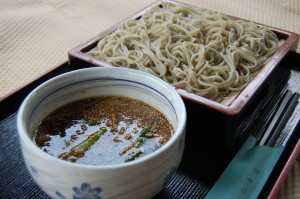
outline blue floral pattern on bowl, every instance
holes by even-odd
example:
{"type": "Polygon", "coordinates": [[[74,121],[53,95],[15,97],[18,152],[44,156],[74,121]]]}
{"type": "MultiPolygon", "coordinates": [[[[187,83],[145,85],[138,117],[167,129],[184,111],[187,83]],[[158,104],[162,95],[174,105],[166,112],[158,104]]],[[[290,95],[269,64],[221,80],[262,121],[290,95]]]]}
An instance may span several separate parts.
{"type": "MultiPolygon", "coordinates": [[[[74,187],[72,188],[75,193],[73,195],[73,199],[102,199],[99,194],[103,190],[99,187],[95,188],[92,189],[89,183],[82,183],[81,187],[74,187]]],[[[60,197],[61,199],[65,199],[67,198],[60,193],[61,192],[56,191],[56,195],[60,197]]]]}
{"type": "Polygon", "coordinates": [[[35,177],[39,177],[39,174],[38,169],[31,165],[30,168],[32,173],[35,177]]]}

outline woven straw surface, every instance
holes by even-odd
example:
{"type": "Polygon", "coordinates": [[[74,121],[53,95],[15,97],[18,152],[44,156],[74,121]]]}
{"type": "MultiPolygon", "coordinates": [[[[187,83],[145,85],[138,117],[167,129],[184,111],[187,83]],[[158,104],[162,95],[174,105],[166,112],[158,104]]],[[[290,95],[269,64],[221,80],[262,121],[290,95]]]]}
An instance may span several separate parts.
{"type": "MultiPolygon", "coordinates": [[[[17,91],[27,84],[53,69],[60,62],[67,60],[67,54],[70,49],[83,42],[121,20],[142,9],[155,0],[129,0],[125,1],[121,0],[115,0],[111,1],[103,0],[87,0],[83,1],[77,0],[48,0],[44,1],[36,0],[11,0],[9,1],[0,1],[0,84],[1,88],[0,93],[0,101],[11,94],[17,91]]],[[[282,29],[291,31],[300,34],[300,0],[250,0],[233,0],[229,1],[217,0],[179,0],[182,2],[221,12],[230,15],[282,29]]],[[[300,161],[298,160],[291,169],[288,177],[282,187],[278,197],[281,198],[300,198],[300,161]]],[[[300,45],[296,50],[300,53],[300,45]]]]}

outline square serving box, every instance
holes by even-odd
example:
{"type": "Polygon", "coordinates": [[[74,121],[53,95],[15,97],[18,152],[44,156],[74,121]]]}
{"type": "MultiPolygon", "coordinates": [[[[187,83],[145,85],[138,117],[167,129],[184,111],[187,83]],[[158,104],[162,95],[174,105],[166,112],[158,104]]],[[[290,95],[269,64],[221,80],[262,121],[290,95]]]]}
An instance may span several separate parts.
{"type": "MultiPolygon", "coordinates": [[[[205,140],[203,144],[209,146],[219,146],[217,147],[211,147],[217,150],[222,147],[226,151],[231,151],[237,148],[250,133],[249,130],[260,112],[270,103],[272,98],[278,97],[286,84],[289,76],[289,70],[287,66],[279,66],[281,61],[289,51],[295,51],[299,38],[297,34],[287,31],[266,26],[270,29],[277,35],[279,39],[284,39],[284,42],[244,89],[239,93],[233,93],[228,95],[228,99],[219,102],[207,99],[203,97],[193,94],[181,89],[176,89],[185,101],[188,113],[187,133],[195,133],[199,134],[199,139],[205,140]],[[189,129],[189,126],[195,126],[195,124],[199,124],[199,129],[189,129]],[[188,117],[192,114],[194,117],[188,117]],[[199,116],[195,119],[195,115],[199,116]]],[[[116,67],[116,66],[91,56],[86,53],[97,45],[98,41],[113,32],[126,21],[132,19],[137,19],[154,6],[159,6],[162,1],[157,1],[144,9],[123,20],[69,51],[69,64],[70,68],[75,70],[80,68],[97,66],[102,67],[116,67]]],[[[175,1],[167,1],[176,4],[181,4],[175,1]]],[[[259,26],[264,25],[253,22],[259,26]]],[[[233,19],[241,19],[229,16],[233,19]]]]}

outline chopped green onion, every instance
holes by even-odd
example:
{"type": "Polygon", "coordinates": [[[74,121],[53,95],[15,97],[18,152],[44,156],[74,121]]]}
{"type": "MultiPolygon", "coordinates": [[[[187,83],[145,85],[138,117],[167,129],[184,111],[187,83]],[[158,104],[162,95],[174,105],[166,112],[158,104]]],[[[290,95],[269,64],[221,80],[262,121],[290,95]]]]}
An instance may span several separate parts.
{"type": "Polygon", "coordinates": [[[125,162],[133,161],[134,160],[142,154],[141,150],[140,152],[139,150],[138,152],[134,154],[130,157],[125,160],[125,162]]]}
{"type": "Polygon", "coordinates": [[[144,128],[140,133],[139,137],[146,137],[147,132],[148,134],[149,128],[144,128]]]}
{"type": "Polygon", "coordinates": [[[94,126],[98,123],[97,122],[95,119],[93,122],[92,120],[89,124],[89,126],[94,126]]]}
{"type": "Polygon", "coordinates": [[[67,160],[72,157],[76,157],[79,158],[83,156],[84,156],[85,152],[97,141],[98,141],[102,134],[103,135],[107,130],[107,129],[103,127],[98,131],[89,135],[86,140],[83,141],[77,145],[71,148],[69,152],[66,152],[60,155],[59,158],[66,160],[67,160]]]}

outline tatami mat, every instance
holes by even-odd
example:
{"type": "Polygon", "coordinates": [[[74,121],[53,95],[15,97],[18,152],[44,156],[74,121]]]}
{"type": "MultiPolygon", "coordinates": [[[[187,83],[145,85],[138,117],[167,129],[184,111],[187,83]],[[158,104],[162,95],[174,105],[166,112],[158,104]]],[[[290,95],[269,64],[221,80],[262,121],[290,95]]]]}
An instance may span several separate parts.
{"type": "Polygon", "coordinates": [[[0,33],[1,37],[0,52],[0,83],[1,87],[0,94],[0,99],[14,92],[19,88],[51,70],[57,63],[67,59],[67,52],[72,48],[90,38],[125,17],[143,8],[150,3],[147,1],[131,0],[131,3],[125,3],[121,0],[107,1],[88,0],[84,1],[72,0],[61,1],[57,0],[42,1],[34,0],[27,1],[17,0],[11,0],[9,1],[0,1],[0,33]]]}
{"type": "MultiPolygon", "coordinates": [[[[87,0],[83,1],[77,0],[48,0],[44,1],[36,0],[10,0],[8,1],[0,1],[0,81],[1,88],[0,93],[0,101],[6,97],[20,89],[25,85],[51,70],[55,66],[62,61],[67,60],[67,54],[70,49],[83,42],[124,18],[142,9],[155,0],[115,0],[111,1],[103,0],[87,0]]],[[[300,0],[267,0],[263,1],[259,0],[233,0],[229,1],[217,0],[180,0],[183,2],[209,9],[219,11],[224,13],[293,32],[300,33],[300,0]]],[[[300,198],[300,182],[299,161],[296,161],[281,191],[278,196],[281,198],[300,198]]],[[[300,45],[296,51],[300,52],[300,45]]]]}

